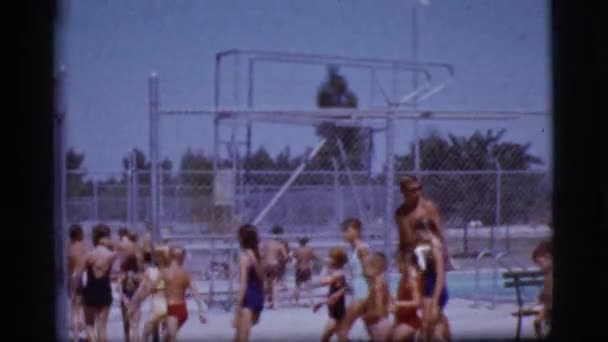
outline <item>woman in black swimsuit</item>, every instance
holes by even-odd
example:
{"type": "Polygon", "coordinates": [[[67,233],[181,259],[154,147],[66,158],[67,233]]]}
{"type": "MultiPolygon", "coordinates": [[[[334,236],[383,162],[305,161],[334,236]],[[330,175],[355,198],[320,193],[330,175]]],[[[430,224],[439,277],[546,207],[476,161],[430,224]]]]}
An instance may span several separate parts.
{"type": "Polygon", "coordinates": [[[110,274],[113,264],[117,257],[116,253],[110,249],[111,244],[110,237],[110,228],[105,225],[101,224],[94,227],[92,233],[94,249],[87,254],[85,258],[85,263],[76,270],[73,281],[78,282],[82,278],[82,274],[86,269],[86,283],[82,288],[82,292],[84,308],[86,329],[89,341],[103,341],[107,340],[107,323],[110,307],[112,303],[112,291],[110,281],[110,274]]]}

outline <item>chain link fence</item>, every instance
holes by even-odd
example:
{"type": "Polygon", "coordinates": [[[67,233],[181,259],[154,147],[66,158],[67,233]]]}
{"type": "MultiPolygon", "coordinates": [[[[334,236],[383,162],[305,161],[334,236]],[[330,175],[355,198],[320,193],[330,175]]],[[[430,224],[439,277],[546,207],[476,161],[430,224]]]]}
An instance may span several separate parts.
{"type": "MultiPolygon", "coordinates": [[[[422,171],[418,175],[424,185],[424,193],[436,203],[440,210],[444,223],[448,229],[464,229],[470,221],[479,220],[486,226],[534,226],[548,223],[550,218],[550,197],[551,191],[548,174],[544,171],[485,171],[422,171]]],[[[380,227],[384,223],[386,200],[386,188],[378,177],[371,179],[361,172],[327,171],[303,171],[269,211],[259,225],[262,229],[281,224],[290,233],[312,234],[337,230],[339,222],[349,216],[359,217],[368,225],[380,227]]],[[[151,218],[150,190],[148,185],[138,183],[135,197],[131,189],[134,185],[124,179],[96,180],[86,180],[85,172],[68,172],[67,218],[69,222],[98,221],[118,221],[142,227],[151,218]]],[[[214,226],[214,220],[221,214],[213,200],[212,171],[187,171],[164,176],[161,194],[161,220],[163,227],[173,233],[220,233],[214,226]]],[[[252,221],[281,189],[291,173],[287,171],[249,171],[247,185],[237,196],[240,220],[252,221]]],[[[393,190],[393,203],[400,203],[402,199],[396,181],[393,190]]],[[[141,171],[136,173],[140,179],[149,177],[149,171],[141,171]]],[[[397,172],[396,178],[403,176],[413,172],[397,172]]]]}

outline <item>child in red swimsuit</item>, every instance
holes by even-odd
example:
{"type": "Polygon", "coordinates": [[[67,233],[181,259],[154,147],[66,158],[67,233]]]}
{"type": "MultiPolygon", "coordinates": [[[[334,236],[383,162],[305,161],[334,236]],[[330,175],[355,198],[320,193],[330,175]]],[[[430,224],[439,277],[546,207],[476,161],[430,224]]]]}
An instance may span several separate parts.
{"type": "Polygon", "coordinates": [[[400,269],[401,277],[397,293],[397,299],[393,304],[391,309],[394,313],[394,327],[392,341],[414,341],[415,336],[421,325],[421,320],[417,313],[421,305],[421,296],[422,280],[420,271],[417,264],[414,259],[416,255],[409,253],[403,258],[399,258],[398,262],[400,269]]]}

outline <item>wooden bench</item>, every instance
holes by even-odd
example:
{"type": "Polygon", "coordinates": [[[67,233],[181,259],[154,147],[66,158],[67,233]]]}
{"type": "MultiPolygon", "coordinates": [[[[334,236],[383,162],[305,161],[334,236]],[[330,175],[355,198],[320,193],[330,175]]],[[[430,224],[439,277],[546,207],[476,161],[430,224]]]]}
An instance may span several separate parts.
{"type": "Polygon", "coordinates": [[[535,286],[533,287],[543,286],[544,282],[543,273],[539,270],[537,271],[523,270],[521,271],[508,271],[503,273],[502,276],[504,280],[504,288],[514,288],[516,293],[516,298],[518,307],[517,311],[512,313],[512,316],[517,317],[516,335],[515,340],[520,341],[522,318],[539,314],[539,311],[535,309],[524,309],[523,307],[522,288],[535,286]]]}

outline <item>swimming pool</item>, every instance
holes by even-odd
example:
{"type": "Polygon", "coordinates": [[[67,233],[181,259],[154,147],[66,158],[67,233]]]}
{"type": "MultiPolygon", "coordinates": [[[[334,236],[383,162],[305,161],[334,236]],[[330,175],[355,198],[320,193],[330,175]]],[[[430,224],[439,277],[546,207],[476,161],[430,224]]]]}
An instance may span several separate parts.
{"type": "MultiPolygon", "coordinates": [[[[447,272],[447,280],[448,290],[450,298],[458,298],[472,300],[475,298],[475,273],[471,272],[447,272]]],[[[479,273],[479,285],[477,291],[477,298],[481,301],[486,301],[492,298],[493,273],[488,271],[479,273]]],[[[504,282],[499,272],[497,279],[496,288],[496,303],[516,302],[515,288],[506,288],[503,286],[504,282]]],[[[526,302],[535,302],[540,289],[540,287],[527,287],[521,289],[522,299],[526,302]]],[[[400,276],[399,274],[391,274],[390,285],[392,293],[396,295],[396,291],[400,276]]]]}

